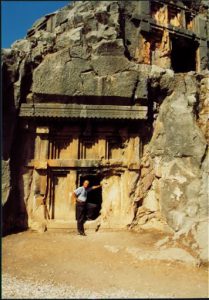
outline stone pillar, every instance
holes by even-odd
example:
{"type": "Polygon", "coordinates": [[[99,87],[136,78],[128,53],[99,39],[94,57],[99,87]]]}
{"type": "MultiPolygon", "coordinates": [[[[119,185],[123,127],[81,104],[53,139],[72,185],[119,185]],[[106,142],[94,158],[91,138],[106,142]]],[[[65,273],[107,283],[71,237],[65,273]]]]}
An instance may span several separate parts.
{"type": "Polygon", "coordinates": [[[105,152],[106,144],[106,140],[104,139],[99,139],[98,142],[98,155],[99,159],[103,159],[104,158],[105,160],[106,152],[105,154],[106,150],[105,152]]]}
{"type": "Polygon", "coordinates": [[[171,61],[170,57],[171,51],[171,43],[168,30],[166,29],[164,29],[161,42],[158,48],[157,46],[154,51],[154,58],[152,62],[153,63],[163,68],[170,68],[171,66],[171,61]]]}
{"type": "Polygon", "coordinates": [[[197,15],[194,20],[194,30],[196,34],[200,39],[199,46],[199,48],[197,52],[197,65],[196,70],[199,72],[203,70],[207,69],[208,65],[208,58],[207,39],[207,31],[206,18],[200,15],[197,15]]]}
{"type": "Polygon", "coordinates": [[[142,149],[141,141],[139,136],[135,136],[137,137],[130,137],[129,142],[127,149],[127,160],[128,164],[131,163],[135,163],[139,162],[139,160],[142,155],[142,149]]]}
{"type": "Polygon", "coordinates": [[[49,128],[47,127],[37,127],[36,130],[36,134],[37,134],[35,142],[35,148],[34,175],[34,192],[32,209],[33,213],[32,216],[33,220],[43,220],[45,217],[45,203],[46,199],[45,199],[47,191],[47,167],[48,149],[49,143],[48,138],[49,128]]]}
{"type": "Polygon", "coordinates": [[[199,49],[198,47],[196,58],[196,68],[197,72],[201,72],[202,70],[206,70],[208,66],[208,54],[207,41],[201,40],[200,39],[199,49]]]}
{"type": "Polygon", "coordinates": [[[79,155],[78,151],[79,147],[79,138],[77,134],[74,138],[73,136],[72,144],[71,142],[69,157],[73,159],[78,159],[79,155]]]}
{"type": "Polygon", "coordinates": [[[67,175],[68,187],[67,194],[68,192],[69,200],[69,213],[68,220],[73,221],[75,221],[75,203],[72,196],[73,192],[76,188],[76,180],[77,174],[76,170],[71,170],[69,174],[67,175]]]}
{"type": "Polygon", "coordinates": [[[136,49],[135,56],[135,60],[138,62],[136,63],[151,64],[151,46],[150,41],[147,41],[140,33],[139,40],[139,45],[136,49]]]}
{"type": "Polygon", "coordinates": [[[48,159],[48,154],[49,138],[48,140],[49,128],[47,127],[37,127],[36,130],[36,135],[37,133],[35,144],[35,160],[44,160],[48,159]]]}
{"type": "Polygon", "coordinates": [[[47,184],[47,173],[46,175],[47,166],[46,162],[48,157],[48,152],[49,142],[48,138],[49,128],[47,127],[37,127],[36,130],[37,138],[36,136],[35,149],[35,162],[34,167],[38,175],[34,177],[36,178],[35,183],[34,190],[35,194],[39,194],[42,196],[44,196],[46,192],[47,184]]]}
{"type": "Polygon", "coordinates": [[[182,26],[185,30],[186,28],[186,20],[185,11],[183,10],[181,10],[181,14],[182,26]]]}
{"type": "Polygon", "coordinates": [[[194,29],[195,33],[199,38],[203,39],[207,39],[207,33],[206,29],[207,31],[206,24],[206,18],[200,15],[197,15],[194,20],[195,21],[194,24],[195,24],[194,29]]]}

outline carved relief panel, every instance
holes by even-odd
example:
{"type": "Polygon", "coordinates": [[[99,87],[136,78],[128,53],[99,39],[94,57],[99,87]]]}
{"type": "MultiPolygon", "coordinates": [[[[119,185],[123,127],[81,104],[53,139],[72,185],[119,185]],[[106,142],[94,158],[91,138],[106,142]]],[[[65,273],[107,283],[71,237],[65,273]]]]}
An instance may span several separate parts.
{"type": "Polygon", "coordinates": [[[72,137],[70,136],[53,136],[55,137],[51,137],[49,143],[49,150],[48,157],[51,159],[68,159],[72,157],[72,137]]]}
{"type": "Polygon", "coordinates": [[[93,137],[89,136],[87,137],[81,137],[79,140],[79,151],[78,149],[79,157],[77,158],[82,159],[99,159],[98,150],[98,139],[97,139],[93,137]]]}

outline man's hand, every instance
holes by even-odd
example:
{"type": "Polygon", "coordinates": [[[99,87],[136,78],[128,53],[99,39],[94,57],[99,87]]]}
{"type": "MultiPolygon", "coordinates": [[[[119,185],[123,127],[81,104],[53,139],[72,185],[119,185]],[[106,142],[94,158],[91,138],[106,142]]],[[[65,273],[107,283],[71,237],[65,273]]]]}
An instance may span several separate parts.
{"type": "Polygon", "coordinates": [[[98,186],[92,186],[92,189],[96,189],[101,187],[101,185],[96,185],[98,186]]]}

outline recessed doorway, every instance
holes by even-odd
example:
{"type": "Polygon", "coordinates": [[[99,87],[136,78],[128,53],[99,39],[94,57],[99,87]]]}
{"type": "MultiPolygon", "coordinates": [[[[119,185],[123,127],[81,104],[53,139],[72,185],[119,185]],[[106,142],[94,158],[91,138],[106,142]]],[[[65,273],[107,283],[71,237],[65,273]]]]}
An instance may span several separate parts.
{"type": "Polygon", "coordinates": [[[172,68],[175,73],[183,73],[185,72],[196,71],[196,56],[198,45],[197,43],[192,40],[186,39],[187,38],[176,37],[172,37],[171,39],[172,43],[171,58],[171,62],[172,68]]]}
{"type": "MultiPolygon", "coordinates": [[[[100,212],[102,204],[102,188],[98,188],[89,192],[87,198],[87,217],[89,220],[93,220],[97,218],[100,214],[100,212]]],[[[82,186],[84,181],[87,180],[90,182],[89,187],[95,186],[100,184],[101,180],[102,180],[101,176],[95,175],[81,175],[79,179],[80,179],[80,186],[82,186]]]]}

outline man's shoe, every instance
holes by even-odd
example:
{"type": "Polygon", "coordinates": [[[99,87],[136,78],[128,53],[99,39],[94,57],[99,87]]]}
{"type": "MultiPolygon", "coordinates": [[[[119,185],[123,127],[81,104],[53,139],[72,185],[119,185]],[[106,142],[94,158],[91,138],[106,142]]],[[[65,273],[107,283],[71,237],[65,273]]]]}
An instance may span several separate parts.
{"type": "Polygon", "coordinates": [[[78,235],[86,236],[85,232],[78,232],[78,235]]]}
{"type": "Polygon", "coordinates": [[[102,224],[98,224],[95,230],[96,233],[99,229],[101,225],[102,224]]]}

